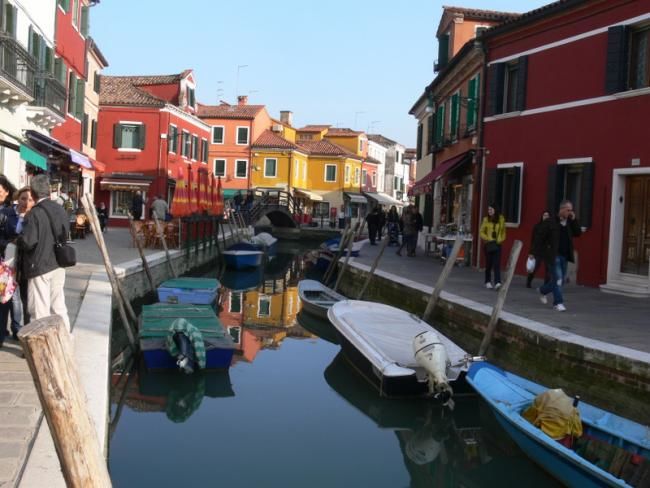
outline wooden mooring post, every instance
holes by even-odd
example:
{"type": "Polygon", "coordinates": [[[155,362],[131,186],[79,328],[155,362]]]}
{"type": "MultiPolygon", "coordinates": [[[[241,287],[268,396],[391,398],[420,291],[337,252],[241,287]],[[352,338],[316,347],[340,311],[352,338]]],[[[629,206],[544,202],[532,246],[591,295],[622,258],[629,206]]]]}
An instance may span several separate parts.
{"type": "Polygon", "coordinates": [[[173,277],[176,278],[178,275],[172,261],[166,241],[163,228],[161,228],[159,220],[155,212],[153,212],[153,216],[157,234],[161,242],[166,256],[167,262],[170,268],[173,277]]]}
{"type": "Polygon", "coordinates": [[[462,236],[458,236],[455,241],[450,254],[447,258],[445,265],[435,285],[422,318],[426,323],[429,319],[439,299],[442,290],[455,263],[460,250],[464,243],[464,240],[462,236]]]}
{"type": "Polygon", "coordinates": [[[390,235],[389,237],[388,232],[381,244],[381,246],[378,254],[374,260],[368,275],[357,297],[357,300],[361,300],[367,289],[371,280],[373,277],[379,262],[382,257],[385,250],[390,240],[390,235]]]}
{"type": "Polygon", "coordinates": [[[131,212],[129,210],[128,216],[132,237],[137,248],[148,280],[151,288],[152,292],[156,292],[155,282],[148,263],[143,251],[142,244],[139,239],[136,231],[135,226],[131,212]]]}
{"type": "Polygon", "coordinates": [[[19,336],[54,443],[65,481],[68,487],[79,488],[107,488],[112,486],[105,459],[102,453],[96,430],[88,411],[85,394],[75,364],[72,344],[62,318],[58,314],[33,321],[19,331],[19,336]]]}
{"type": "Polygon", "coordinates": [[[498,292],[498,297],[486,329],[485,335],[481,343],[478,354],[480,356],[484,356],[486,353],[496,328],[500,314],[506,299],[507,295],[515,270],[518,259],[523,245],[521,241],[515,240],[509,257],[505,276],[505,280],[498,292]]]}
{"type": "Polygon", "coordinates": [[[345,260],[342,268],[340,272],[337,277],[333,291],[337,291],[343,276],[346,272],[353,249],[354,240],[353,237],[354,233],[353,231],[348,240],[347,245],[347,252],[345,260]]]}
{"type": "Polygon", "coordinates": [[[327,283],[331,277],[344,250],[347,245],[348,240],[353,240],[353,231],[348,227],[346,227],[339,241],[339,248],[327,269],[325,274],[323,278],[323,283],[327,285],[327,283]]]}

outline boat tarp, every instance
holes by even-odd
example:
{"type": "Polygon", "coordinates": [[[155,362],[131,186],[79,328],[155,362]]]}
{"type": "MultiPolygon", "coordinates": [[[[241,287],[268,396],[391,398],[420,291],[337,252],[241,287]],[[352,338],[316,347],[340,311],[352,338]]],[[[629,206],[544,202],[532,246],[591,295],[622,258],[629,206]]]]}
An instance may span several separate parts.
{"type": "Polygon", "coordinates": [[[207,343],[209,338],[217,339],[225,336],[225,332],[222,325],[211,306],[207,305],[202,305],[168,304],[158,303],[156,304],[143,306],[140,322],[140,329],[139,334],[142,339],[155,338],[162,339],[166,337],[173,322],[179,318],[184,318],[200,331],[207,343]]]}
{"type": "Polygon", "coordinates": [[[582,436],[583,430],[579,410],[573,406],[573,399],[567,395],[560,389],[550,389],[536,396],[533,402],[522,414],[524,418],[555,440],[562,439],[567,436],[576,437],[582,436]]]}
{"type": "Polygon", "coordinates": [[[187,289],[208,289],[212,290],[220,286],[218,279],[205,278],[179,277],[179,278],[170,279],[163,282],[159,287],[162,288],[187,289]]]}

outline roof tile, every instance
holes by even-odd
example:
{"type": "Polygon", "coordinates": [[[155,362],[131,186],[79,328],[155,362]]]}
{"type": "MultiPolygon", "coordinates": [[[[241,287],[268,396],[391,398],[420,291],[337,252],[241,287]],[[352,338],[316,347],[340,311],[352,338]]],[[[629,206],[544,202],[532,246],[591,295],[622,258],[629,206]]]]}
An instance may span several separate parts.
{"type": "Polygon", "coordinates": [[[218,105],[208,105],[198,104],[198,116],[202,118],[238,119],[254,119],[257,114],[266,107],[263,105],[232,105],[225,103],[218,105]]]}
{"type": "Polygon", "coordinates": [[[301,141],[298,148],[308,152],[306,153],[312,155],[331,156],[344,156],[349,158],[361,160],[361,157],[338,145],[326,140],[321,140],[319,141],[301,141]]]}
{"type": "Polygon", "coordinates": [[[268,148],[291,149],[298,149],[298,146],[285,139],[279,135],[270,130],[265,130],[256,140],[252,145],[253,148],[268,148]]]}

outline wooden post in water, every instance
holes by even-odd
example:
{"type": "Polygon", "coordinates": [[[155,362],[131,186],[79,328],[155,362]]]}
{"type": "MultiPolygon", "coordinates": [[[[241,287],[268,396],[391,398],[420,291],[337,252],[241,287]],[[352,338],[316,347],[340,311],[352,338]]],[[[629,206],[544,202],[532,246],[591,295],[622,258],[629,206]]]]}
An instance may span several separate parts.
{"type": "Polygon", "coordinates": [[[464,240],[462,236],[458,236],[455,241],[450,254],[447,259],[442,271],[435,285],[422,318],[427,323],[436,305],[442,290],[443,289],[447,279],[450,274],[460,250],[464,243],[464,240]]]}
{"type": "Polygon", "coordinates": [[[390,240],[390,236],[387,234],[383,240],[380,247],[379,252],[372,264],[371,268],[362,288],[357,297],[357,300],[361,300],[375,272],[379,262],[383,255],[384,251],[388,244],[390,240]]]}
{"type": "Polygon", "coordinates": [[[225,232],[225,227],[222,220],[219,223],[222,233],[222,238],[224,252],[227,248],[227,242],[225,232]]]}
{"type": "Polygon", "coordinates": [[[354,232],[352,232],[348,240],[347,245],[347,254],[342,268],[339,274],[338,274],[336,282],[333,290],[336,291],[338,288],[344,274],[347,269],[350,258],[352,254],[353,248],[354,240],[352,236],[354,236],[354,232]]]}
{"type": "Polygon", "coordinates": [[[510,284],[515,271],[516,265],[522,246],[522,242],[519,240],[515,240],[509,257],[505,276],[505,280],[498,292],[497,301],[495,305],[483,339],[479,349],[478,355],[482,357],[486,353],[496,328],[502,308],[506,299],[510,284]]]}
{"type": "Polygon", "coordinates": [[[166,242],[163,229],[160,226],[159,220],[155,212],[153,212],[153,216],[155,224],[157,234],[161,241],[166,257],[167,261],[173,276],[175,279],[178,275],[173,264],[166,242]]]}
{"type": "MultiPolygon", "coordinates": [[[[113,295],[116,299],[119,313],[125,329],[130,346],[134,352],[137,348],[134,334],[131,323],[127,315],[127,303],[130,308],[130,304],[126,299],[116,275],[109,256],[101,231],[97,215],[96,215],[93,203],[90,195],[86,194],[82,198],[87,214],[91,214],[89,221],[93,230],[93,234],[100,250],[108,277],[112,287],[113,295]]],[[[131,309],[131,314],[135,315],[131,309]]]]}
{"type": "Polygon", "coordinates": [[[30,369],[38,395],[50,430],[67,487],[85,487],[107,488],[112,486],[105,459],[102,453],[96,430],[87,408],[85,393],[77,372],[70,337],[60,316],[55,315],[34,320],[20,330],[19,335],[25,357],[30,369]]]}
{"type": "Polygon", "coordinates": [[[131,212],[129,210],[128,215],[129,223],[132,236],[137,248],[142,261],[145,272],[151,287],[152,292],[156,292],[155,282],[154,280],[142,247],[142,244],[138,238],[136,231],[135,226],[131,212]]]}
{"type": "Polygon", "coordinates": [[[339,241],[339,248],[332,260],[323,278],[323,283],[327,283],[333,273],[333,271],[336,267],[339,260],[344,250],[347,245],[348,239],[353,239],[353,235],[351,229],[348,227],[346,227],[339,241]]]}

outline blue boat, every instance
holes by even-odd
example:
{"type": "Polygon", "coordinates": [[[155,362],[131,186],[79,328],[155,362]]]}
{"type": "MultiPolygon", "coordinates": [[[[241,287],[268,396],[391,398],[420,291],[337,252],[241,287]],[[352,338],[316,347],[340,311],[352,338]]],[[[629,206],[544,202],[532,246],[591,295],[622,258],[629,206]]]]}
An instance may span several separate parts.
{"type": "Polygon", "coordinates": [[[224,287],[232,291],[247,291],[257,289],[262,283],[264,275],[263,274],[263,267],[260,267],[241,270],[226,269],[221,278],[221,282],[224,287]]]}
{"type": "Polygon", "coordinates": [[[234,343],[230,336],[225,330],[211,306],[207,305],[183,305],[158,303],[144,306],[140,317],[139,337],[140,347],[143,353],[145,364],[148,369],[159,370],[169,369],[176,370],[179,365],[176,358],[169,353],[166,345],[172,324],[179,318],[185,319],[200,331],[204,342],[206,353],[206,362],[205,369],[224,369],[230,366],[235,347],[234,343]]]}
{"type": "MultiPolygon", "coordinates": [[[[321,248],[325,249],[333,253],[337,253],[339,250],[340,241],[341,237],[336,237],[326,241],[321,244],[321,248]]],[[[352,250],[351,257],[358,257],[362,248],[365,244],[369,243],[369,239],[364,239],[357,241],[353,242],[352,246],[352,250]]],[[[347,253],[347,246],[346,248],[343,253],[347,253]]]]}
{"type": "Polygon", "coordinates": [[[222,253],[224,257],[227,267],[236,270],[259,267],[262,263],[264,252],[259,250],[250,250],[228,249],[222,253]]]}
{"type": "Polygon", "coordinates": [[[610,486],[620,487],[637,486],[648,486],[650,475],[650,428],[582,402],[578,406],[583,428],[583,436],[576,440],[574,450],[553,439],[521,415],[532,403],[536,396],[546,391],[545,387],[500,369],[488,363],[473,363],[466,377],[468,382],[489,404],[494,411],[499,422],[524,452],[547,471],[567,486],[584,488],[610,486]],[[630,462],[605,465],[604,452],[611,453],[611,458],[630,459],[630,462]],[[598,451],[599,460],[592,455],[598,451]]]}
{"type": "Polygon", "coordinates": [[[164,282],[157,288],[158,300],[163,303],[180,304],[211,305],[215,303],[220,285],[218,279],[208,278],[181,277],[168,280],[164,282]]]}

